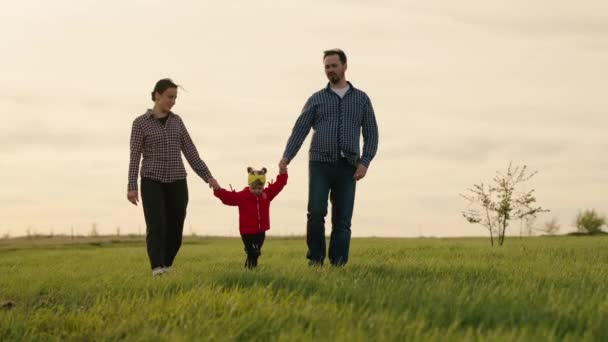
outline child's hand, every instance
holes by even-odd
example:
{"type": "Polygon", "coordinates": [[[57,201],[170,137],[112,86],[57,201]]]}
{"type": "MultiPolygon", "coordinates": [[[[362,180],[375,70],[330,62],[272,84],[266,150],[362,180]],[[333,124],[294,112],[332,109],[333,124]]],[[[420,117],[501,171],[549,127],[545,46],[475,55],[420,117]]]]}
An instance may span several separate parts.
{"type": "Polygon", "coordinates": [[[286,174],[287,172],[287,168],[286,164],[285,166],[281,166],[280,164],[279,170],[279,174],[286,174]]]}

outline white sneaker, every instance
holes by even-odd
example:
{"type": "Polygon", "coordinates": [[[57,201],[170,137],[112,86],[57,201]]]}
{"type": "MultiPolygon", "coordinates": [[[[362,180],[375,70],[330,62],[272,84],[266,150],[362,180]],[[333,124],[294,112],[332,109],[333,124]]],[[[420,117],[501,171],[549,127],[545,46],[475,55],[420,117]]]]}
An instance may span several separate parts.
{"type": "Polygon", "coordinates": [[[153,269],[152,270],[152,276],[159,276],[166,272],[164,267],[157,267],[153,269]]]}
{"type": "Polygon", "coordinates": [[[171,268],[172,267],[163,267],[163,273],[169,273],[171,268]]]}

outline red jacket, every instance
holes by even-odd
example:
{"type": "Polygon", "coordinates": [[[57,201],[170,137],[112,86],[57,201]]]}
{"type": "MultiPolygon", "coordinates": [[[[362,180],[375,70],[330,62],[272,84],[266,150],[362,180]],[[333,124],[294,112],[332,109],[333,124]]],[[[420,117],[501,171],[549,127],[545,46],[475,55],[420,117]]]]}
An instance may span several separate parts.
{"type": "Polygon", "coordinates": [[[264,232],[270,229],[269,209],[270,203],[283,188],[287,184],[288,175],[286,173],[277,175],[277,181],[269,184],[260,195],[256,196],[247,187],[238,192],[221,189],[214,191],[214,195],[220,199],[224,204],[239,207],[239,228],[240,234],[254,234],[264,232]]]}

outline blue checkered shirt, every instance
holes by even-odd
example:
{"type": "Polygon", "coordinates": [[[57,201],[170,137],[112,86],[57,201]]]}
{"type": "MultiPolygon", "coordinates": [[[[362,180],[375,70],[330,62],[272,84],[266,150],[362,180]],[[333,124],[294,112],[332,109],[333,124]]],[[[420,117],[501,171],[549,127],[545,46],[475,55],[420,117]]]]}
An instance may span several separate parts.
{"type": "Polygon", "coordinates": [[[323,89],[315,93],[307,100],[302,111],[295,124],[282,157],[290,162],[295,157],[311,128],[314,130],[309,151],[309,161],[332,162],[344,157],[353,165],[360,163],[368,167],[376,153],[378,145],[378,129],[372,104],[366,93],[354,87],[349,83],[350,88],[342,98],[331,90],[329,84],[323,89]],[[362,156],[360,152],[360,138],[362,132],[364,142],[362,156]]]}

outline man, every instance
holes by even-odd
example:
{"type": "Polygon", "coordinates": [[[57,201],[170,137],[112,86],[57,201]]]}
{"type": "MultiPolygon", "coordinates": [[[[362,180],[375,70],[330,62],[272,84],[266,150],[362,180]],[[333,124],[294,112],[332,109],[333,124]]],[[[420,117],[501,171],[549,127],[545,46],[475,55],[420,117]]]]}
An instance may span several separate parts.
{"type": "Polygon", "coordinates": [[[325,225],[329,195],[332,205],[332,227],[330,239],[329,254],[330,264],[334,266],[344,266],[348,260],[351,231],[351,221],[354,205],[356,182],[365,177],[369,166],[376,153],[378,144],[378,129],[372,105],[368,96],[345,79],[347,60],[345,53],[340,48],[324,51],[323,63],[329,83],[325,88],[313,94],[307,101],[295,124],[279,165],[283,170],[296,155],[311,128],[314,130],[309,153],[309,183],[307,225],[307,257],[311,266],[322,266],[326,256],[325,225]],[[364,141],[362,155],[359,146],[361,131],[364,141]]]}

